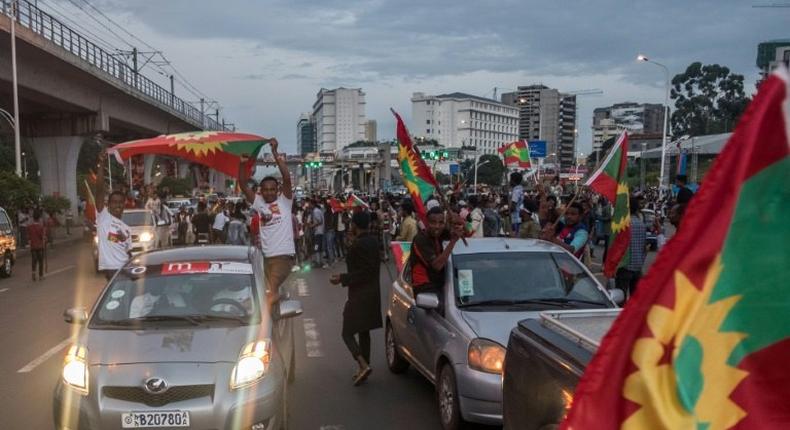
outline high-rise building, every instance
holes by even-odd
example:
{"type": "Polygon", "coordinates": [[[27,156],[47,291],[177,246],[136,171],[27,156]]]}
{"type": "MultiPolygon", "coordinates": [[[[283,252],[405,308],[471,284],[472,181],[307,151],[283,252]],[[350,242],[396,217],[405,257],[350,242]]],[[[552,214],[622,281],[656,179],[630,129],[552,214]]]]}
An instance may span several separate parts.
{"type": "Polygon", "coordinates": [[[446,147],[463,147],[475,146],[479,154],[495,154],[498,148],[517,139],[518,110],[495,100],[458,92],[433,96],[418,92],[412,95],[412,126],[409,131],[415,136],[434,140],[446,147]]]}
{"type": "Polygon", "coordinates": [[[377,142],[377,124],[376,120],[367,120],[365,124],[365,141],[372,142],[377,142]]]}
{"type": "Polygon", "coordinates": [[[663,104],[643,104],[632,102],[625,102],[606,107],[595,108],[593,112],[593,152],[602,149],[602,144],[608,139],[619,134],[622,130],[626,130],[631,134],[662,134],[664,108],[663,104]]]}
{"type": "Polygon", "coordinates": [[[309,113],[302,113],[297,123],[297,150],[298,154],[303,155],[307,153],[312,153],[317,152],[316,141],[315,123],[309,113]]]}
{"type": "Polygon", "coordinates": [[[501,94],[501,99],[503,103],[517,108],[519,117],[518,126],[518,138],[529,140],[543,140],[547,142],[548,162],[557,162],[563,167],[569,167],[575,165],[576,132],[576,96],[571,94],[565,94],[544,85],[530,85],[528,86],[519,86],[515,92],[501,94]]]}
{"type": "Polygon", "coordinates": [[[323,88],[317,93],[317,98],[313,106],[313,116],[315,120],[317,148],[319,152],[338,152],[351,143],[365,139],[366,118],[365,113],[365,93],[360,89],[339,88],[331,90],[323,88]]]}
{"type": "Polygon", "coordinates": [[[778,39],[760,43],[758,46],[758,52],[756,64],[760,71],[760,83],[782,63],[786,67],[790,67],[790,39],[778,39]]]}

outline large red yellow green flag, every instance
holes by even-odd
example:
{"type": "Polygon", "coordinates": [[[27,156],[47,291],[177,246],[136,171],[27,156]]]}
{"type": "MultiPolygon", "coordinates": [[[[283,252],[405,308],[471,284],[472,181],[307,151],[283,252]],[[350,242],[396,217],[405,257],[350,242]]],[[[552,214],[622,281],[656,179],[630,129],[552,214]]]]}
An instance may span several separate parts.
{"type": "Polygon", "coordinates": [[[504,145],[498,149],[498,152],[504,156],[504,164],[507,166],[516,165],[521,168],[529,169],[531,165],[529,150],[526,140],[520,140],[504,145]]]}
{"type": "Polygon", "coordinates": [[[690,204],[677,234],[668,242],[605,338],[579,383],[564,429],[790,429],[790,246],[790,224],[786,219],[790,210],[790,89],[786,70],[766,79],[690,204]]]}
{"type": "Polygon", "coordinates": [[[412,199],[415,210],[421,220],[425,223],[425,219],[426,213],[425,204],[430,197],[434,194],[438,186],[433,174],[420,155],[415,149],[408,131],[399,114],[392,110],[397,122],[397,138],[399,143],[398,158],[398,162],[401,168],[402,179],[412,199]]]}
{"type": "Polygon", "coordinates": [[[603,264],[604,275],[610,278],[614,277],[618,268],[626,263],[630,241],[630,225],[629,190],[626,180],[628,141],[627,133],[624,131],[619,137],[599,167],[591,176],[585,184],[602,195],[612,203],[614,209],[611,221],[611,234],[608,246],[607,257],[603,264]]]}

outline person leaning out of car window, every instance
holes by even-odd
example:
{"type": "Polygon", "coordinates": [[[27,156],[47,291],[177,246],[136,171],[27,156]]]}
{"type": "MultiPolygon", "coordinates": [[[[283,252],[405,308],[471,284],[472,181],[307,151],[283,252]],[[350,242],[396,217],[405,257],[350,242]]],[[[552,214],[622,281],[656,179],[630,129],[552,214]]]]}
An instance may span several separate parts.
{"type": "Polygon", "coordinates": [[[426,229],[420,231],[415,237],[411,249],[412,284],[415,295],[420,293],[429,292],[435,293],[442,303],[442,288],[444,284],[446,264],[456,244],[465,235],[465,222],[458,214],[449,211],[450,229],[447,228],[444,211],[439,207],[434,207],[427,212],[427,224],[426,229]],[[442,245],[447,240],[447,246],[442,245]]]}

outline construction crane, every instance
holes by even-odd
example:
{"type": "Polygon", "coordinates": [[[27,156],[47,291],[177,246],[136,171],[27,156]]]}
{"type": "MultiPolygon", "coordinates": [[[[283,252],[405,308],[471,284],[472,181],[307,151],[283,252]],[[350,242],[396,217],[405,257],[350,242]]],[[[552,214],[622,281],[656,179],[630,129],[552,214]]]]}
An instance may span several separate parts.
{"type": "Polygon", "coordinates": [[[497,87],[493,87],[492,92],[492,98],[493,100],[497,100],[497,92],[498,90],[515,91],[517,91],[511,88],[497,87]]]}

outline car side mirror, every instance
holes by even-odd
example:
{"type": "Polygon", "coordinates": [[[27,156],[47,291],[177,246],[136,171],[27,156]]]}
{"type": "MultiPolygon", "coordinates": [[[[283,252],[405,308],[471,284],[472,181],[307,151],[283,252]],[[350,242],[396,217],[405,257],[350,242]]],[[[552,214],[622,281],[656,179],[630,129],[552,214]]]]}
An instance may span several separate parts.
{"type": "Polygon", "coordinates": [[[617,305],[621,305],[624,301],[625,299],[625,295],[623,290],[618,288],[613,288],[615,289],[608,290],[607,293],[612,301],[614,301],[617,305]]]}
{"type": "Polygon", "coordinates": [[[416,306],[422,309],[429,310],[434,309],[438,309],[439,305],[439,301],[438,296],[434,293],[418,293],[416,299],[416,306]]]}
{"type": "Polygon", "coordinates": [[[281,300],[278,305],[279,311],[277,317],[279,319],[286,319],[298,316],[303,313],[301,302],[297,300],[281,300]]]}
{"type": "Polygon", "coordinates": [[[69,308],[64,311],[63,316],[65,322],[71,324],[76,324],[80,325],[84,324],[87,320],[88,316],[87,312],[85,308],[80,307],[78,308],[69,308]]]}

